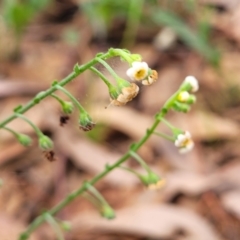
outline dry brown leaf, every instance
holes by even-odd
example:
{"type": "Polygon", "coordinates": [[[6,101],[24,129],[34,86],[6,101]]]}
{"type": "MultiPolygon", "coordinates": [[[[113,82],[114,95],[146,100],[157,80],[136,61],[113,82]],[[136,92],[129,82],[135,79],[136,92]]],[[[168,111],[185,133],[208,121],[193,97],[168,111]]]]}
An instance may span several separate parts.
{"type": "Polygon", "coordinates": [[[239,126],[235,122],[230,119],[223,118],[216,115],[210,112],[198,111],[193,111],[185,115],[180,115],[169,118],[170,122],[179,127],[185,130],[190,131],[194,139],[202,140],[221,139],[221,138],[225,139],[234,138],[239,136],[239,126]]]}
{"type": "Polygon", "coordinates": [[[222,195],[221,200],[224,206],[227,210],[231,212],[237,217],[240,219],[240,192],[238,191],[231,191],[222,195]]]}
{"type": "Polygon", "coordinates": [[[186,234],[188,238],[185,239],[204,240],[221,240],[220,236],[215,232],[205,220],[191,211],[186,209],[164,204],[158,205],[154,204],[150,205],[138,205],[137,202],[134,206],[123,209],[116,212],[116,219],[109,221],[96,216],[96,214],[82,214],[76,217],[72,220],[73,228],[73,232],[77,232],[87,230],[91,231],[123,233],[128,234],[133,234],[150,237],[151,238],[165,238],[170,237],[178,230],[183,230],[186,234]]]}
{"type": "MultiPolygon", "coordinates": [[[[62,129],[56,133],[56,138],[55,143],[56,147],[60,148],[68,157],[70,157],[76,166],[82,168],[91,173],[94,174],[100,173],[106,166],[106,164],[112,164],[116,162],[122,155],[116,153],[110,152],[105,148],[90,141],[85,139],[80,138],[76,134],[72,134],[70,130],[62,129]]],[[[122,170],[117,169],[112,172],[106,176],[106,180],[116,185],[125,186],[131,186],[135,185],[138,181],[136,177],[122,170]]]]}
{"type": "MultiPolygon", "coordinates": [[[[21,223],[11,217],[7,215],[3,212],[0,212],[0,239],[3,240],[14,240],[18,239],[20,233],[24,231],[25,230],[25,226],[21,223]]],[[[35,240],[37,239],[34,233],[29,238],[29,240],[35,240]]]]}

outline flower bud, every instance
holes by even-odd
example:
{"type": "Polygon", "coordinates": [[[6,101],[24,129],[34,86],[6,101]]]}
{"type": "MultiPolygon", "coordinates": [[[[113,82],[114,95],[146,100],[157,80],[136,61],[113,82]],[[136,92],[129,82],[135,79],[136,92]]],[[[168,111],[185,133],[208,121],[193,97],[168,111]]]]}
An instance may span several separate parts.
{"type": "Polygon", "coordinates": [[[144,185],[148,187],[149,189],[154,190],[162,188],[165,184],[165,180],[164,179],[160,179],[158,175],[152,172],[149,172],[148,175],[142,175],[141,174],[140,179],[144,185]]]}
{"type": "Polygon", "coordinates": [[[187,113],[190,109],[190,108],[189,104],[177,102],[176,101],[173,105],[173,109],[177,111],[187,113]]]}
{"type": "Polygon", "coordinates": [[[193,76],[187,76],[184,81],[184,85],[186,85],[186,89],[187,91],[194,92],[198,91],[199,87],[199,84],[197,79],[193,76]]]}
{"type": "Polygon", "coordinates": [[[46,135],[42,135],[41,137],[40,135],[39,142],[39,147],[43,150],[51,150],[53,147],[53,143],[51,139],[47,136],[46,135]]]}
{"type": "Polygon", "coordinates": [[[89,115],[86,111],[81,111],[79,119],[79,128],[83,130],[84,131],[89,131],[93,129],[95,125],[95,123],[93,123],[91,117],[89,115]]]}
{"type": "Polygon", "coordinates": [[[32,140],[28,135],[22,134],[17,134],[17,140],[24,146],[30,146],[32,142],[32,140]]]}
{"type": "Polygon", "coordinates": [[[179,93],[177,97],[177,99],[178,101],[183,103],[187,102],[190,96],[189,92],[185,91],[183,91],[179,93]]]}
{"type": "Polygon", "coordinates": [[[62,109],[65,114],[71,114],[73,112],[74,108],[74,106],[72,102],[68,101],[64,101],[62,104],[62,109]]]}
{"type": "Polygon", "coordinates": [[[115,218],[115,213],[113,209],[108,205],[104,204],[101,209],[101,211],[100,211],[102,216],[107,219],[111,219],[115,218]]]}

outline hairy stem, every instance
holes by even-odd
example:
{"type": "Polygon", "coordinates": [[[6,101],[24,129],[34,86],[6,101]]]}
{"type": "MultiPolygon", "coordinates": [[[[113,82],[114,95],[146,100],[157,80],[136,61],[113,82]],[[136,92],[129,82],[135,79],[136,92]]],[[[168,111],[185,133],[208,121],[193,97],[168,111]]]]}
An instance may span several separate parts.
{"type": "MultiPolygon", "coordinates": [[[[80,66],[79,67],[77,71],[74,71],[71,73],[66,77],[59,82],[58,85],[63,86],[64,86],[70,82],[86,70],[97,63],[99,62],[95,58],[93,59],[87,63],[80,66]]],[[[24,106],[20,108],[17,112],[17,113],[22,114],[26,112],[30,109],[36,105],[44,99],[53,93],[57,90],[56,86],[52,86],[37,98],[37,102],[35,98],[30,101],[24,106]]],[[[13,120],[17,118],[18,117],[14,114],[13,114],[0,123],[0,128],[4,127],[6,125],[13,120]]],[[[98,59],[107,59],[111,57],[112,56],[108,53],[106,53],[98,57],[98,59]]]]}
{"type": "MultiPolygon", "coordinates": [[[[167,113],[164,109],[159,113],[160,117],[157,115],[154,122],[150,128],[146,131],[146,133],[139,142],[135,143],[117,162],[112,165],[108,165],[104,170],[89,181],[87,182],[92,185],[93,185],[100,180],[110,172],[114,169],[118,167],[128,159],[132,154],[132,152],[135,152],[148,140],[155,130],[160,122],[162,117],[167,113]]],[[[81,187],[75,191],[71,193],[64,199],[50,210],[49,209],[48,213],[53,216],[70,203],[77,197],[83,193],[88,190],[88,185],[83,183],[81,187]]],[[[21,234],[19,240],[26,240],[34,230],[40,226],[45,220],[45,219],[44,215],[41,215],[35,219],[29,226],[25,232],[21,234]]]]}

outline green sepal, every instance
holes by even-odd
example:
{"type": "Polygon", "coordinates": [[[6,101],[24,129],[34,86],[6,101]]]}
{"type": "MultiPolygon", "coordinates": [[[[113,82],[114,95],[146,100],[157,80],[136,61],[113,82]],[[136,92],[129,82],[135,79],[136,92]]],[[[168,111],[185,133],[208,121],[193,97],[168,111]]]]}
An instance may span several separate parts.
{"type": "Polygon", "coordinates": [[[54,86],[58,85],[60,83],[56,80],[54,80],[51,85],[54,86]]]}
{"type": "Polygon", "coordinates": [[[28,135],[22,134],[17,134],[17,137],[16,135],[18,142],[19,140],[19,144],[20,143],[24,146],[30,146],[32,142],[32,140],[28,135]]]}
{"type": "Polygon", "coordinates": [[[73,71],[77,74],[81,73],[80,72],[80,67],[78,63],[77,62],[74,66],[73,71]]]}
{"type": "Polygon", "coordinates": [[[53,147],[53,141],[48,137],[49,136],[44,135],[40,136],[39,141],[39,147],[43,150],[51,150],[53,147]]]}
{"type": "Polygon", "coordinates": [[[115,213],[113,209],[108,205],[103,205],[100,212],[101,212],[101,215],[105,218],[111,220],[109,219],[114,219],[115,217],[115,213]]]}
{"type": "Polygon", "coordinates": [[[19,105],[12,110],[16,113],[20,112],[18,111],[22,109],[22,105],[19,105]]]}

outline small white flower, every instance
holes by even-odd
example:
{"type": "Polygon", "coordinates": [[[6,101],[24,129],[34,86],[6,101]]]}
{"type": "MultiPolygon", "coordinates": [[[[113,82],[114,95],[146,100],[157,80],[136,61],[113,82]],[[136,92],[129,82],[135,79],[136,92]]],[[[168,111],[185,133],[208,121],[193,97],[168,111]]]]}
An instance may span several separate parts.
{"type": "Polygon", "coordinates": [[[148,75],[148,64],[145,62],[133,62],[132,65],[132,67],[127,70],[126,74],[133,80],[140,81],[145,79],[148,75]]]}
{"type": "Polygon", "coordinates": [[[178,135],[175,141],[175,146],[179,148],[179,152],[182,153],[186,153],[192,150],[194,146],[194,143],[191,137],[191,135],[187,130],[186,132],[178,135]]]}
{"type": "Polygon", "coordinates": [[[191,92],[195,92],[198,91],[199,87],[199,84],[197,79],[193,76],[187,76],[184,81],[185,83],[189,83],[191,86],[191,92]]]}

